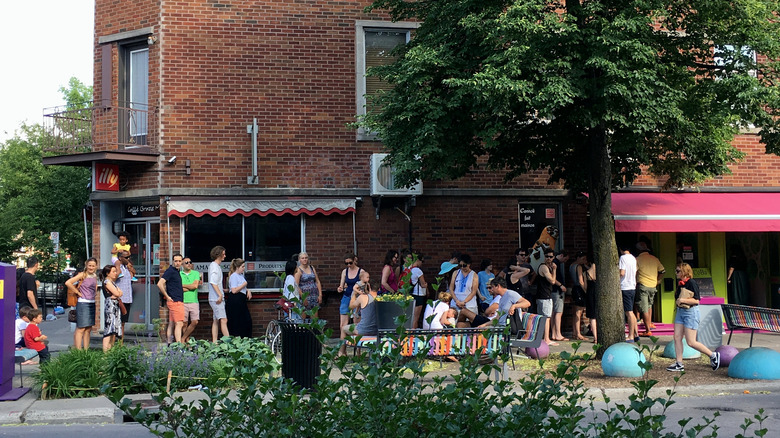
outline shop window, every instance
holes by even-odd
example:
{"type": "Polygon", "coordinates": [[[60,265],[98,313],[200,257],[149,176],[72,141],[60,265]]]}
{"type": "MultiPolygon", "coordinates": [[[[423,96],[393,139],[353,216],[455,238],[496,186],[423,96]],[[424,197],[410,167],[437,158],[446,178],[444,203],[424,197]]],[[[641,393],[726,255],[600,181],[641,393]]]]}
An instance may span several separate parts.
{"type": "Polygon", "coordinates": [[[185,248],[184,255],[198,262],[211,262],[210,252],[213,247],[220,245],[226,248],[227,262],[236,257],[242,257],[242,217],[238,216],[231,217],[223,216],[212,217],[205,216],[203,217],[188,217],[184,218],[185,248]]]}

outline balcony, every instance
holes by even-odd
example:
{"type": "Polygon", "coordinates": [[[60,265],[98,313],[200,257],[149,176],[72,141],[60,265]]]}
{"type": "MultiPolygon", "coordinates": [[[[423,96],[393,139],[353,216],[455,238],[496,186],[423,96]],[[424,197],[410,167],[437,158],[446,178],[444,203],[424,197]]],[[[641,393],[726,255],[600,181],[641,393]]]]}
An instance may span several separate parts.
{"type": "Polygon", "coordinates": [[[44,128],[47,135],[43,149],[45,153],[44,164],[89,165],[95,161],[108,162],[115,161],[156,162],[159,154],[157,133],[158,119],[158,112],[156,107],[128,102],[122,102],[116,106],[106,106],[96,102],[83,105],[71,105],[44,109],[44,128]]]}

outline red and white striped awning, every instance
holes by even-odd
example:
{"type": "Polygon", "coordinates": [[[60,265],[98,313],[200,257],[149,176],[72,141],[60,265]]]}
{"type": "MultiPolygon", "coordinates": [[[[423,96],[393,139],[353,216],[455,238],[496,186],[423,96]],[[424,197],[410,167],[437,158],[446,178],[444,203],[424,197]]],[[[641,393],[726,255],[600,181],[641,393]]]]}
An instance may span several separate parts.
{"type": "Polygon", "coordinates": [[[220,215],[233,216],[239,215],[244,216],[258,215],[263,216],[271,215],[280,216],[289,214],[294,216],[322,214],[326,215],[337,214],[343,215],[355,211],[355,199],[324,199],[284,199],[262,200],[232,200],[228,199],[192,200],[171,199],[168,203],[168,216],[182,217],[189,216],[201,217],[205,215],[215,217],[220,215]]]}

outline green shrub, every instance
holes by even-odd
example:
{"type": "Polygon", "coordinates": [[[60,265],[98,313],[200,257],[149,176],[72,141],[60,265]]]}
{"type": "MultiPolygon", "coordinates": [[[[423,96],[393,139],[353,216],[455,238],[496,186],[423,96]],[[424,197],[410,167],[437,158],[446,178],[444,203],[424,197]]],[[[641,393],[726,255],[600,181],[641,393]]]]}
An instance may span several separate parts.
{"type": "Polygon", "coordinates": [[[49,361],[41,364],[39,372],[33,375],[36,389],[40,390],[42,399],[53,398],[71,398],[90,397],[99,395],[102,384],[101,372],[103,368],[103,352],[96,350],[78,350],[72,349],[54,357],[49,361]]]}

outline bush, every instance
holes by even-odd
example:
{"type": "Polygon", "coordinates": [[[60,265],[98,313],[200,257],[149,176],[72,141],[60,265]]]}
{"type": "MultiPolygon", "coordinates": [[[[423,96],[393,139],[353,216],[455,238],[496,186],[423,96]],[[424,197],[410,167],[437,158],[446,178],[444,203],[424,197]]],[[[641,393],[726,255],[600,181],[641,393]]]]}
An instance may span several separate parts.
{"type": "Polygon", "coordinates": [[[40,365],[40,371],[33,375],[35,386],[41,393],[41,399],[54,398],[72,398],[91,397],[99,395],[103,380],[101,374],[104,369],[103,364],[103,352],[96,350],[69,350],[40,365]]]}

